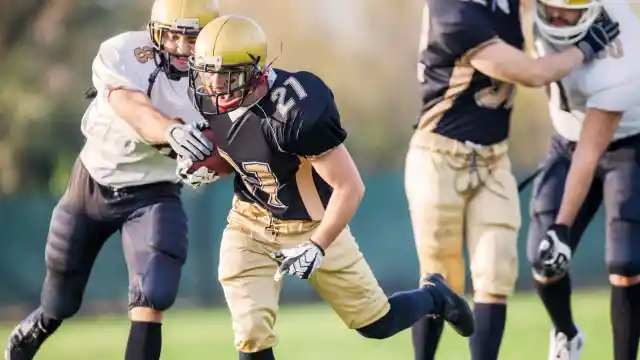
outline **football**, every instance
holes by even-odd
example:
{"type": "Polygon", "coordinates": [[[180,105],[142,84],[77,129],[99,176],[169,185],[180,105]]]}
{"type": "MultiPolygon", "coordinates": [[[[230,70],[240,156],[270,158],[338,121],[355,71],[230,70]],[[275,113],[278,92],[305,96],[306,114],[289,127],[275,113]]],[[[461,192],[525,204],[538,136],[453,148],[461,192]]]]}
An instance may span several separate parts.
{"type": "Polygon", "coordinates": [[[194,163],[188,171],[188,173],[192,173],[203,166],[211,170],[216,172],[220,176],[231,173],[233,171],[233,167],[221,156],[217,150],[217,144],[214,132],[209,128],[202,130],[202,132],[212,143],[214,148],[213,153],[203,160],[194,162],[194,163]]]}

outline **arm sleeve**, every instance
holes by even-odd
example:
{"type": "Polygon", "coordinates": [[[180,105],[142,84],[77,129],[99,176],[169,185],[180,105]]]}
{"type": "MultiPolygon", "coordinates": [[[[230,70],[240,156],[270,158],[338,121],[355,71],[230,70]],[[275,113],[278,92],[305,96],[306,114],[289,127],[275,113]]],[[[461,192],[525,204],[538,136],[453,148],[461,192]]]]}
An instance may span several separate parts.
{"type": "Polygon", "coordinates": [[[321,113],[314,112],[312,108],[301,108],[291,120],[285,130],[283,142],[281,146],[285,151],[298,155],[309,157],[319,156],[336,147],[343,143],[347,136],[346,130],[341,126],[340,117],[333,97],[329,98],[324,109],[321,113]]]}
{"type": "Polygon", "coordinates": [[[640,106],[640,102],[638,96],[636,96],[637,90],[637,82],[635,79],[632,81],[626,81],[625,83],[615,86],[606,88],[594,93],[588,98],[586,107],[608,111],[624,112],[633,107],[640,106]]]}
{"type": "Polygon", "coordinates": [[[434,38],[434,42],[438,44],[441,49],[456,59],[468,56],[482,47],[498,39],[493,27],[492,21],[489,17],[488,11],[485,6],[472,1],[450,0],[427,0],[427,3],[430,8],[431,34],[434,38]]]}
{"type": "Polygon", "coordinates": [[[94,86],[98,92],[115,90],[116,89],[122,89],[139,91],[146,93],[147,84],[140,77],[136,70],[139,66],[134,53],[134,49],[122,49],[109,43],[103,43],[92,65],[92,79],[94,86]]]}

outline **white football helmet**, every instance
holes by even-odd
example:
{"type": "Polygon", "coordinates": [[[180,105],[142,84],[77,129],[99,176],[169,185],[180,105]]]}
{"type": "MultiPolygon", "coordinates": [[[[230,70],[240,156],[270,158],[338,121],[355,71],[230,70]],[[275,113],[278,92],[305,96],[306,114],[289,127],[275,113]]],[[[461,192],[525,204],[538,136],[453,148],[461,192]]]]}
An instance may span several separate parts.
{"type": "Polygon", "coordinates": [[[602,12],[603,8],[600,0],[534,0],[534,6],[533,13],[534,21],[541,35],[548,41],[554,44],[561,45],[573,44],[581,39],[587,32],[589,28],[602,12]],[[582,13],[578,21],[573,26],[564,26],[560,27],[552,25],[547,21],[547,14],[545,10],[545,5],[562,9],[571,10],[581,10],[582,13]]]}

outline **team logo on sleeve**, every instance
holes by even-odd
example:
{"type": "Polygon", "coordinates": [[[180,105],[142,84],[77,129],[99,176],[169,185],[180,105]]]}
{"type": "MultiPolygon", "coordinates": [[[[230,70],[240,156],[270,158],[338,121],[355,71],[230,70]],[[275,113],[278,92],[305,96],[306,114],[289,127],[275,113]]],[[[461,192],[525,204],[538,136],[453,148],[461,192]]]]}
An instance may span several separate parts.
{"type": "Polygon", "coordinates": [[[144,47],[139,47],[134,49],[134,55],[139,62],[141,63],[145,63],[149,61],[149,60],[153,60],[155,55],[153,48],[149,46],[142,46],[144,47]]]}

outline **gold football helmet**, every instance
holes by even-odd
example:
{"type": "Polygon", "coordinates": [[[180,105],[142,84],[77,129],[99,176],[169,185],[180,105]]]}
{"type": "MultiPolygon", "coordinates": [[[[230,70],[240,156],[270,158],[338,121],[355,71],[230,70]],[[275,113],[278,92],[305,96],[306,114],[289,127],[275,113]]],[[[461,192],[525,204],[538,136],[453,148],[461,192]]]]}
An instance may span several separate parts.
{"type": "Polygon", "coordinates": [[[265,81],[267,48],[267,41],[265,33],[257,23],[246,17],[238,15],[226,15],[218,18],[206,25],[199,35],[196,41],[194,54],[189,60],[189,78],[191,93],[195,105],[203,115],[216,115],[231,111],[242,105],[247,95],[251,93],[261,82],[265,81]]]}
{"type": "Polygon", "coordinates": [[[157,67],[163,71],[170,79],[178,80],[187,76],[188,72],[188,65],[187,60],[191,53],[193,44],[197,36],[204,26],[214,19],[219,16],[217,0],[155,0],[152,9],[151,20],[148,24],[149,35],[156,54],[154,58],[157,67]],[[175,48],[166,43],[170,39],[174,42],[182,36],[186,36],[188,45],[181,50],[175,48]]]}
{"type": "Polygon", "coordinates": [[[164,33],[168,31],[180,34],[190,35],[195,37],[208,23],[219,16],[219,12],[217,0],[155,0],[152,7],[151,20],[148,25],[148,27],[153,45],[159,50],[163,51],[163,45],[164,33]]]}
{"type": "Polygon", "coordinates": [[[602,3],[598,0],[534,0],[535,7],[533,13],[535,24],[541,36],[551,43],[561,45],[573,44],[581,39],[587,32],[592,24],[603,12],[602,3]],[[562,19],[558,18],[556,25],[551,17],[551,9],[556,9],[566,12],[570,12],[568,17],[562,19]],[[569,17],[573,21],[568,21],[569,17]]]}

